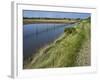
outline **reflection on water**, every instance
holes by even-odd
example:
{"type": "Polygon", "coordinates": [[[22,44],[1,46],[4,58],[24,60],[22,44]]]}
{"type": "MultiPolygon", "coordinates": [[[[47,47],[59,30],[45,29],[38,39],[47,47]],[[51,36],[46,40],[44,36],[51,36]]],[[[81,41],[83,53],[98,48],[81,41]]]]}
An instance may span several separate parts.
{"type": "Polygon", "coordinates": [[[74,25],[75,24],[53,24],[45,23],[47,24],[43,23],[41,24],[27,24],[23,26],[23,55],[24,59],[25,59],[33,54],[37,53],[35,52],[37,51],[42,47],[46,45],[51,43],[56,39],[64,32],[64,28],[66,27],[70,27],[74,25]]]}

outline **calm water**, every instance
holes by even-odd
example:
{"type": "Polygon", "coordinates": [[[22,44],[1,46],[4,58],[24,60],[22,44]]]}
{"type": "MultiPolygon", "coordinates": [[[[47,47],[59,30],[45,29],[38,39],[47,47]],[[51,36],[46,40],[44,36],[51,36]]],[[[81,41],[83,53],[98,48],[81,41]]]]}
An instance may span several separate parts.
{"type": "Polygon", "coordinates": [[[25,59],[33,54],[35,54],[40,48],[45,46],[51,43],[56,39],[61,36],[61,35],[64,31],[65,26],[66,27],[70,27],[74,25],[75,24],[69,24],[71,25],[67,24],[53,24],[49,23],[51,24],[47,23],[46,24],[44,23],[42,24],[27,24],[23,26],[23,53],[24,59],[25,59]]]}

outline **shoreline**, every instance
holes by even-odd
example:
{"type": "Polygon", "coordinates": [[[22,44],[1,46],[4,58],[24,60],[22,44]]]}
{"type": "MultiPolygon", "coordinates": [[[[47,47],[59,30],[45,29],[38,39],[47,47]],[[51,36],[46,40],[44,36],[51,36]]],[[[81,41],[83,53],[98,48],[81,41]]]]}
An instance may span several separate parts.
{"type": "Polygon", "coordinates": [[[51,23],[64,24],[73,24],[79,21],[75,20],[50,20],[38,19],[23,19],[23,24],[30,24],[43,23],[51,23]]]}

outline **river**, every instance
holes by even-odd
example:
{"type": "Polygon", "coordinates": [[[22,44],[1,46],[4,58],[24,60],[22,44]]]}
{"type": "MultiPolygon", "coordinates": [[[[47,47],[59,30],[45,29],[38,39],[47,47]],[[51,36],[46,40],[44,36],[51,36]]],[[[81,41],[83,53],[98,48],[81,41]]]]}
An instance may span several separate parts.
{"type": "Polygon", "coordinates": [[[37,24],[27,24],[23,25],[23,55],[24,59],[26,59],[30,56],[34,54],[41,48],[47,45],[48,45],[61,36],[64,32],[64,28],[72,27],[72,26],[76,24],[58,24],[54,23],[56,24],[52,23],[39,23],[37,24]]]}

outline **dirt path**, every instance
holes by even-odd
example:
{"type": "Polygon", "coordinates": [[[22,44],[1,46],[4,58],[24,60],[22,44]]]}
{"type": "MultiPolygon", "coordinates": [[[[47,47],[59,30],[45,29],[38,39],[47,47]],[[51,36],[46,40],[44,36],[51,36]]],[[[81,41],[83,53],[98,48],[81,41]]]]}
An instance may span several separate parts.
{"type": "Polygon", "coordinates": [[[91,65],[91,51],[90,47],[91,49],[90,40],[87,40],[83,45],[81,49],[80,48],[80,52],[79,52],[77,57],[76,64],[79,66],[87,66],[91,65]]]}

